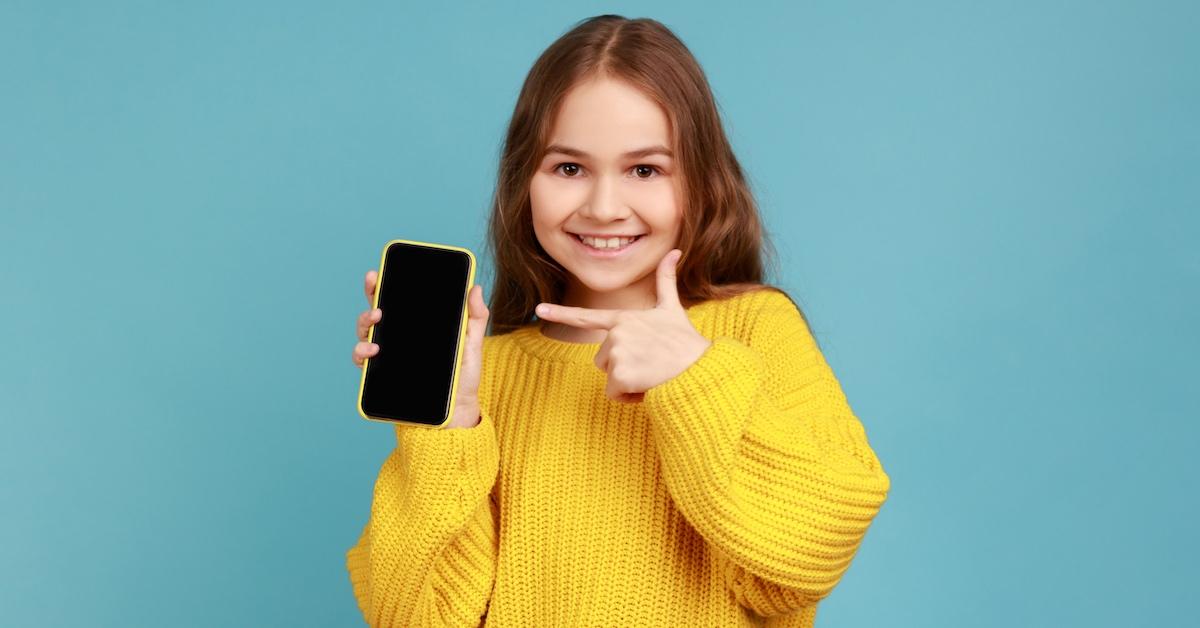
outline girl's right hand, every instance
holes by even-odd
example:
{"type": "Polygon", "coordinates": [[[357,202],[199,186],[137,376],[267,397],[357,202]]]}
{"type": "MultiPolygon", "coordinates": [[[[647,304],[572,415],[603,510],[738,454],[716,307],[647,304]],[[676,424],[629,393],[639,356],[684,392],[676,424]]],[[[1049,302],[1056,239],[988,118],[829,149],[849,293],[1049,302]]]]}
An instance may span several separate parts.
{"type": "MultiPolygon", "coordinates": [[[[483,340],[489,315],[482,293],[482,285],[473,285],[468,295],[468,334],[460,367],[454,415],[446,428],[469,428],[478,424],[480,417],[478,390],[481,374],[483,340]]],[[[366,358],[375,356],[379,350],[378,344],[367,342],[370,327],[382,318],[381,309],[367,309],[359,315],[357,322],[357,334],[359,341],[354,347],[352,358],[356,366],[362,368],[366,358]]],[[[368,305],[372,304],[378,276],[376,270],[369,270],[366,275],[364,289],[368,305]]]]}

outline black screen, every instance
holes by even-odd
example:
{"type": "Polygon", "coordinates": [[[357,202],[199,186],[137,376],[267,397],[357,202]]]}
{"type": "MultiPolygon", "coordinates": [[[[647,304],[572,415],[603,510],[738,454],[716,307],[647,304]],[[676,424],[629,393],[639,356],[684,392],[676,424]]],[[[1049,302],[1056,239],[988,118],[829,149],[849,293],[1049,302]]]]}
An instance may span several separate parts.
{"type": "Polygon", "coordinates": [[[439,425],[445,422],[449,408],[466,297],[469,286],[470,259],[465,252],[393,241],[386,249],[378,285],[378,306],[382,311],[381,320],[376,323],[372,341],[379,345],[379,352],[367,361],[361,401],[362,410],[371,417],[432,425],[439,425]]]}

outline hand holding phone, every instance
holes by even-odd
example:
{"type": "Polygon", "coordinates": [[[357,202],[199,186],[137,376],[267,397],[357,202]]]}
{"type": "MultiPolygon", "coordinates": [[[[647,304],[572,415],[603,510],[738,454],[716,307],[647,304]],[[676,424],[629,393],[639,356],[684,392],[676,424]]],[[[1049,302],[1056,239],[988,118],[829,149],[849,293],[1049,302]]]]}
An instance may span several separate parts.
{"type": "Polygon", "coordinates": [[[482,286],[470,285],[474,274],[474,257],[467,249],[395,239],[385,246],[380,272],[368,270],[363,289],[370,307],[357,317],[357,342],[351,355],[355,365],[364,370],[359,396],[359,412],[366,419],[428,427],[469,428],[478,424],[480,413],[478,393],[482,364],[482,348],[489,312],[484,302],[482,286]],[[373,342],[388,314],[385,304],[393,312],[383,341],[373,342]],[[387,363],[376,357],[390,349],[387,363]],[[464,305],[463,285],[469,286],[464,305]]]}

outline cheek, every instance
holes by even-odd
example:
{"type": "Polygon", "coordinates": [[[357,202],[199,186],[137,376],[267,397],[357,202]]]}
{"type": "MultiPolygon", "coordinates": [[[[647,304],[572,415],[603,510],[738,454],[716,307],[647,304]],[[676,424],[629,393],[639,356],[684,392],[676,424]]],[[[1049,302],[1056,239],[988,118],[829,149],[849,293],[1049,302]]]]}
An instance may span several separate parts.
{"type": "Polygon", "coordinates": [[[538,173],[532,179],[530,185],[530,202],[533,207],[544,215],[549,215],[561,213],[575,202],[575,198],[578,194],[578,186],[572,186],[569,181],[565,184],[543,173],[538,173]]]}
{"type": "Polygon", "coordinates": [[[543,204],[542,200],[545,195],[545,184],[540,174],[535,174],[530,181],[529,189],[530,201],[535,211],[543,204]]]}
{"type": "Polygon", "coordinates": [[[556,205],[554,201],[554,195],[549,188],[551,187],[541,176],[535,175],[531,181],[529,190],[532,219],[536,225],[545,226],[553,223],[556,205]]]}
{"type": "Polygon", "coordinates": [[[531,212],[531,218],[536,236],[544,249],[552,252],[563,245],[558,238],[563,221],[569,216],[570,211],[566,210],[567,205],[562,201],[562,193],[555,191],[556,183],[540,174],[536,174],[531,180],[529,189],[531,212]]]}
{"type": "Polygon", "coordinates": [[[665,184],[657,186],[643,190],[640,201],[640,209],[643,219],[647,221],[654,230],[660,233],[666,233],[675,231],[681,223],[682,215],[678,195],[673,186],[665,184]]]}

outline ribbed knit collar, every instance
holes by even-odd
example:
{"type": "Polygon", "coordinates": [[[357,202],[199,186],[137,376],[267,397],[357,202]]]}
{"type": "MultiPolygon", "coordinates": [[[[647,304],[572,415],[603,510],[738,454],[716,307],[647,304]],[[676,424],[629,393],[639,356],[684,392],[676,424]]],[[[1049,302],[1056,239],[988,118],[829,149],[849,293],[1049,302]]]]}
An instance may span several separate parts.
{"type": "MultiPolygon", "coordinates": [[[[539,320],[511,332],[512,339],[524,352],[546,361],[582,364],[591,364],[602,343],[583,343],[564,341],[546,336],[541,329],[543,322],[539,320]]],[[[714,301],[705,301],[684,309],[695,327],[699,328],[698,320],[714,301]]]]}

